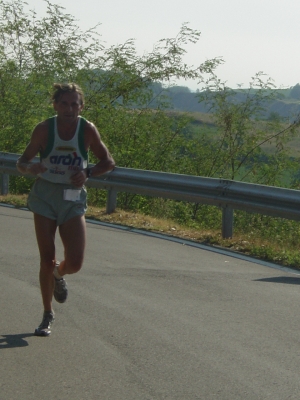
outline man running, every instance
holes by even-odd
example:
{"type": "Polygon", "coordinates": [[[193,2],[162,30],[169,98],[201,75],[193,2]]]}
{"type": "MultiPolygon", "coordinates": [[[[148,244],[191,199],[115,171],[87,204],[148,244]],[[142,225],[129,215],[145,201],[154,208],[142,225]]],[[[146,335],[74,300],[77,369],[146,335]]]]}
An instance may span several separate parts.
{"type": "Polygon", "coordinates": [[[69,84],[55,84],[52,99],[56,115],[38,124],[33,130],[30,142],[17,162],[17,168],[21,173],[35,175],[37,178],[28,197],[28,207],[34,214],[35,231],[40,255],[40,267],[39,278],[44,310],[42,322],[35,330],[35,336],[48,336],[51,332],[51,326],[55,319],[52,303],[53,294],[58,303],[63,303],[67,300],[68,290],[64,276],[78,272],[82,268],[86,239],[85,212],[87,207],[85,183],[88,178],[98,176],[114,169],[115,163],[106,146],[102,141],[95,125],[80,116],[84,106],[84,96],[80,87],[73,83],[69,84]],[[57,226],[64,248],[64,259],[60,262],[56,260],[55,249],[55,237],[57,226]],[[93,168],[88,169],[88,152],[89,148],[99,161],[93,168]],[[32,163],[31,160],[40,152],[40,163],[32,163]]]}

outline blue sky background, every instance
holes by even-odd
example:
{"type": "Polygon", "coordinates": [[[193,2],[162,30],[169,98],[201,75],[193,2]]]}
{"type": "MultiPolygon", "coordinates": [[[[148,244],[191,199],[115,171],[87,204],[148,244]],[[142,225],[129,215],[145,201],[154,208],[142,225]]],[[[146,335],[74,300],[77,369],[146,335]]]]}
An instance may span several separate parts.
{"type": "MultiPolygon", "coordinates": [[[[98,31],[107,45],[122,43],[131,38],[135,39],[137,49],[140,54],[151,51],[154,43],[163,38],[170,38],[175,36],[184,22],[188,22],[190,27],[201,32],[200,41],[195,45],[188,45],[185,60],[187,64],[196,66],[206,60],[218,56],[223,57],[225,64],[218,68],[217,74],[222,81],[226,81],[229,86],[235,87],[240,83],[246,88],[252,76],[257,72],[262,71],[272,78],[277,87],[288,87],[293,86],[300,81],[300,55],[299,50],[300,28],[299,18],[300,14],[300,2],[293,0],[280,1],[276,0],[186,0],[179,2],[168,0],[153,0],[146,2],[139,0],[111,0],[107,1],[85,0],[52,0],[50,2],[64,7],[66,12],[74,16],[77,20],[78,25],[85,30],[101,22],[98,31]]],[[[35,10],[41,16],[45,15],[46,3],[42,0],[27,0],[28,7],[35,10]]],[[[189,87],[193,90],[197,88],[196,83],[180,81],[178,83],[189,87]]]]}

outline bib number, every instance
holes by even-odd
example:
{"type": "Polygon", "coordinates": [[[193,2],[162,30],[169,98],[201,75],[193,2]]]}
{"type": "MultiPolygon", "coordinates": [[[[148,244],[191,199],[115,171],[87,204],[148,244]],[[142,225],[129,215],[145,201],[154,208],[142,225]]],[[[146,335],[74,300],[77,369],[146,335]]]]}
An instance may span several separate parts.
{"type": "Polygon", "coordinates": [[[64,192],[64,200],[71,201],[76,201],[80,200],[80,196],[81,190],[69,189],[65,189],[64,192]]]}

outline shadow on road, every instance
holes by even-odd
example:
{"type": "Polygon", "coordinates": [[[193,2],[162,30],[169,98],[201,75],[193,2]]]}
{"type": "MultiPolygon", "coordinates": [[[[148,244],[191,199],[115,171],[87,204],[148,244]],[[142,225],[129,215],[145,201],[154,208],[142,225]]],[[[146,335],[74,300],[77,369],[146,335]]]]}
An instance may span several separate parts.
{"type": "Polygon", "coordinates": [[[281,278],[281,276],[279,277],[264,278],[255,280],[253,281],[261,282],[278,283],[296,285],[300,285],[300,278],[283,276],[281,278]]]}
{"type": "Polygon", "coordinates": [[[8,348],[25,347],[29,345],[25,338],[34,336],[34,334],[32,333],[24,333],[22,334],[0,335],[0,349],[8,348]]]}

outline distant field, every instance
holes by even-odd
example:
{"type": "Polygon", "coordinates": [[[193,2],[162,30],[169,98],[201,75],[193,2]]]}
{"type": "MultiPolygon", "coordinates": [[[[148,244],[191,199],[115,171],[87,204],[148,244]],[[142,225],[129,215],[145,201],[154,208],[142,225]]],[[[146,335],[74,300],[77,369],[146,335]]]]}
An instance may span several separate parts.
{"type": "MultiPolygon", "coordinates": [[[[196,133],[200,126],[205,126],[208,128],[207,132],[209,132],[209,127],[211,130],[211,134],[216,134],[216,128],[214,122],[213,116],[211,114],[207,114],[198,112],[194,113],[191,113],[192,119],[192,128],[193,126],[192,132],[196,133]]],[[[296,136],[290,139],[285,145],[291,157],[300,157],[300,129],[296,136]]],[[[262,148],[266,153],[271,154],[274,152],[276,146],[274,142],[269,142],[262,145],[262,148]]],[[[260,122],[264,125],[264,120],[260,122]]],[[[281,128],[284,129],[284,123],[281,128]]]]}
{"type": "Polygon", "coordinates": [[[294,157],[299,157],[300,155],[300,132],[296,137],[288,142],[287,145],[288,148],[291,156],[294,157]]]}

